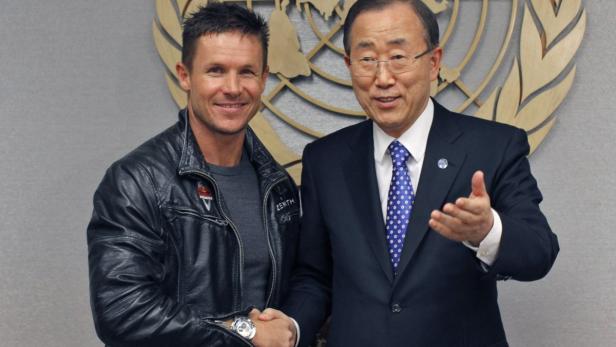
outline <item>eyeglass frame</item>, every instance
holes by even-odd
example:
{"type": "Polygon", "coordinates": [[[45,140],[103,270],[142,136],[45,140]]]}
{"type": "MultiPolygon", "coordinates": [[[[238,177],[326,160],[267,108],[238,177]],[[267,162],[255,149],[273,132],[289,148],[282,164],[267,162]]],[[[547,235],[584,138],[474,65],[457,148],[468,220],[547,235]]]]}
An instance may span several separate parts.
{"type": "MultiPolygon", "coordinates": [[[[373,74],[367,75],[354,75],[360,77],[372,77],[377,76],[379,63],[388,63],[393,59],[388,59],[382,60],[374,59],[369,62],[375,66],[373,74]]],[[[429,46],[426,50],[412,57],[412,61],[410,62],[409,66],[414,63],[420,58],[435,50],[438,47],[429,46]]],[[[398,72],[394,72],[389,68],[390,73],[395,75],[411,71],[412,70],[398,72]]],[[[349,58],[349,65],[353,67],[353,61],[349,58]]],[[[360,61],[362,59],[357,59],[356,62],[360,61]]]]}

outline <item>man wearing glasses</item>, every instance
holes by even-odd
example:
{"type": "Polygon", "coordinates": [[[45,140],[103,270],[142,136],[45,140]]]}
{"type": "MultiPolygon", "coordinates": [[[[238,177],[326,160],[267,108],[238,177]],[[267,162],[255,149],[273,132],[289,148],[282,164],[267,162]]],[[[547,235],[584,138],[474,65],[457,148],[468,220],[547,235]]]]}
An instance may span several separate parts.
{"type": "Polygon", "coordinates": [[[358,0],[350,10],[344,25],[345,62],[350,72],[356,97],[370,119],[337,132],[306,146],[303,157],[302,194],[303,216],[298,260],[291,293],[283,309],[299,323],[305,347],[330,312],[331,322],[328,346],[508,346],[497,302],[497,280],[512,278],[523,281],[536,280],[546,275],[554,262],[559,249],[558,243],[538,205],[543,198],[530,171],[527,157],[529,148],[525,132],[519,129],[454,113],[430,99],[431,84],[437,79],[443,52],[439,45],[437,19],[420,0],[358,0]]]}

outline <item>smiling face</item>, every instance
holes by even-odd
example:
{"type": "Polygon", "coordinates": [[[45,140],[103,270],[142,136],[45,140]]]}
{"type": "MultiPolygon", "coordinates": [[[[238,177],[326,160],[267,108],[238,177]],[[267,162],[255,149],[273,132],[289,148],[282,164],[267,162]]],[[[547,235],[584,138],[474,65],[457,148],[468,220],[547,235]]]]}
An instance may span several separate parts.
{"type": "Polygon", "coordinates": [[[439,47],[416,59],[414,57],[426,51],[429,47],[426,41],[425,30],[420,19],[408,4],[395,3],[376,10],[367,11],[358,15],[350,30],[350,52],[345,61],[350,71],[355,94],[362,108],[375,123],[390,136],[397,138],[405,131],[409,129],[425,108],[429,99],[431,82],[438,77],[442,52],[439,47]],[[357,73],[358,63],[360,59],[379,60],[376,73],[373,77],[357,73]],[[401,56],[408,57],[410,62],[409,68],[397,74],[392,74],[387,61],[401,56]]]}
{"type": "Polygon", "coordinates": [[[226,32],[218,34],[210,34],[200,37],[196,45],[196,50],[190,67],[179,62],[176,67],[181,87],[188,93],[188,109],[190,124],[196,134],[216,136],[242,136],[248,123],[257,112],[261,103],[260,98],[265,86],[267,78],[267,69],[263,60],[263,50],[259,38],[254,35],[245,35],[239,32],[226,32]]]}

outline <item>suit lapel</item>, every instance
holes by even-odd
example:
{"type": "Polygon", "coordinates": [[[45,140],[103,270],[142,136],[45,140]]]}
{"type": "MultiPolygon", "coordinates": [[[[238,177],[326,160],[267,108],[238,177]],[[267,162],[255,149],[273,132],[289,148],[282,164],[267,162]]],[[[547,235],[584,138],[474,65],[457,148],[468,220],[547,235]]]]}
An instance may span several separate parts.
{"type": "MultiPolygon", "coordinates": [[[[456,125],[454,120],[443,107],[434,102],[435,106],[434,120],[430,131],[422,168],[420,181],[417,190],[411,218],[408,226],[400,262],[398,268],[399,275],[403,272],[412,258],[429,229],[428,223],[432,210],[441,209],[445,199],[466,157],[464,150],[454,145],[454,141],[462,134],[456,125]],[[438,162],[442,159],[447,159],[447,168],[439,168],[438,162]]],[[[396,279],[401,277],[396,275],[396,279]]]]}
{"type": "Polygon", "coordinates": [[[355,208],[364,234],[374,254],[376,259],[389,281],[393,283],[393,273],[390,264],[385,235],[385,228],[382,213],[374,163],[374,148],[372,130],[372,122],[368,121],[364,123],[350,143],[350,155],[344,165],[345,175],[351,198],[351,203],[355,208]]]}

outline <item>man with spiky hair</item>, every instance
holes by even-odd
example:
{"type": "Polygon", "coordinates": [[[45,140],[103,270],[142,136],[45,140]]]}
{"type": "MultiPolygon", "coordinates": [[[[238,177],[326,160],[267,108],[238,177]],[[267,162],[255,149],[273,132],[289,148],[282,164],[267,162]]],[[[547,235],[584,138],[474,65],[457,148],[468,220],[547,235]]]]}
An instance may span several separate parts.
{"type": "Polygon", "coordinates": [[[182,60],[176,67],[179,84],[188,93],[188,106],[179,112],[179,121],[113,164],[108,170],[94,196],[94,212],[87,231],[89,259],[91,303],[97,335],[108,346],[294,346],[298,332],[293,320],[276,310],[276,319],[265,321],[257,319],[262,309],[279,307],[285,294],[296,249],[300,211],[297,188],[285,170],[277,164],[247,124],[258,111],[268,73],[267,58],[268,29],[266,22],[251,11],[237,5],[213,3],[201,8],[184,22],[182,60]]]}
{"type": "Polygon", "coordinates": [[[332,313],[327,347],[508,346],[497,302],[497,280],[511,278],[522,281],[536,280],[548,274],[559,250],[558,243],[539,207],[542,197],[528,164],[529,145],[524,130],[451,112],[430,98],[431,85],[437,80],[442,56],[436,18],[421,0],[359,0],[350,8],[344,24],[345,62],[349,70],[355,95],[370,119],[324,137],[306,146],[304,151],[301,194],[303,214],[296,270],[284,311],[296,319],[305,338],[300,344],[306,346],[327,316],[332,313]]]}

